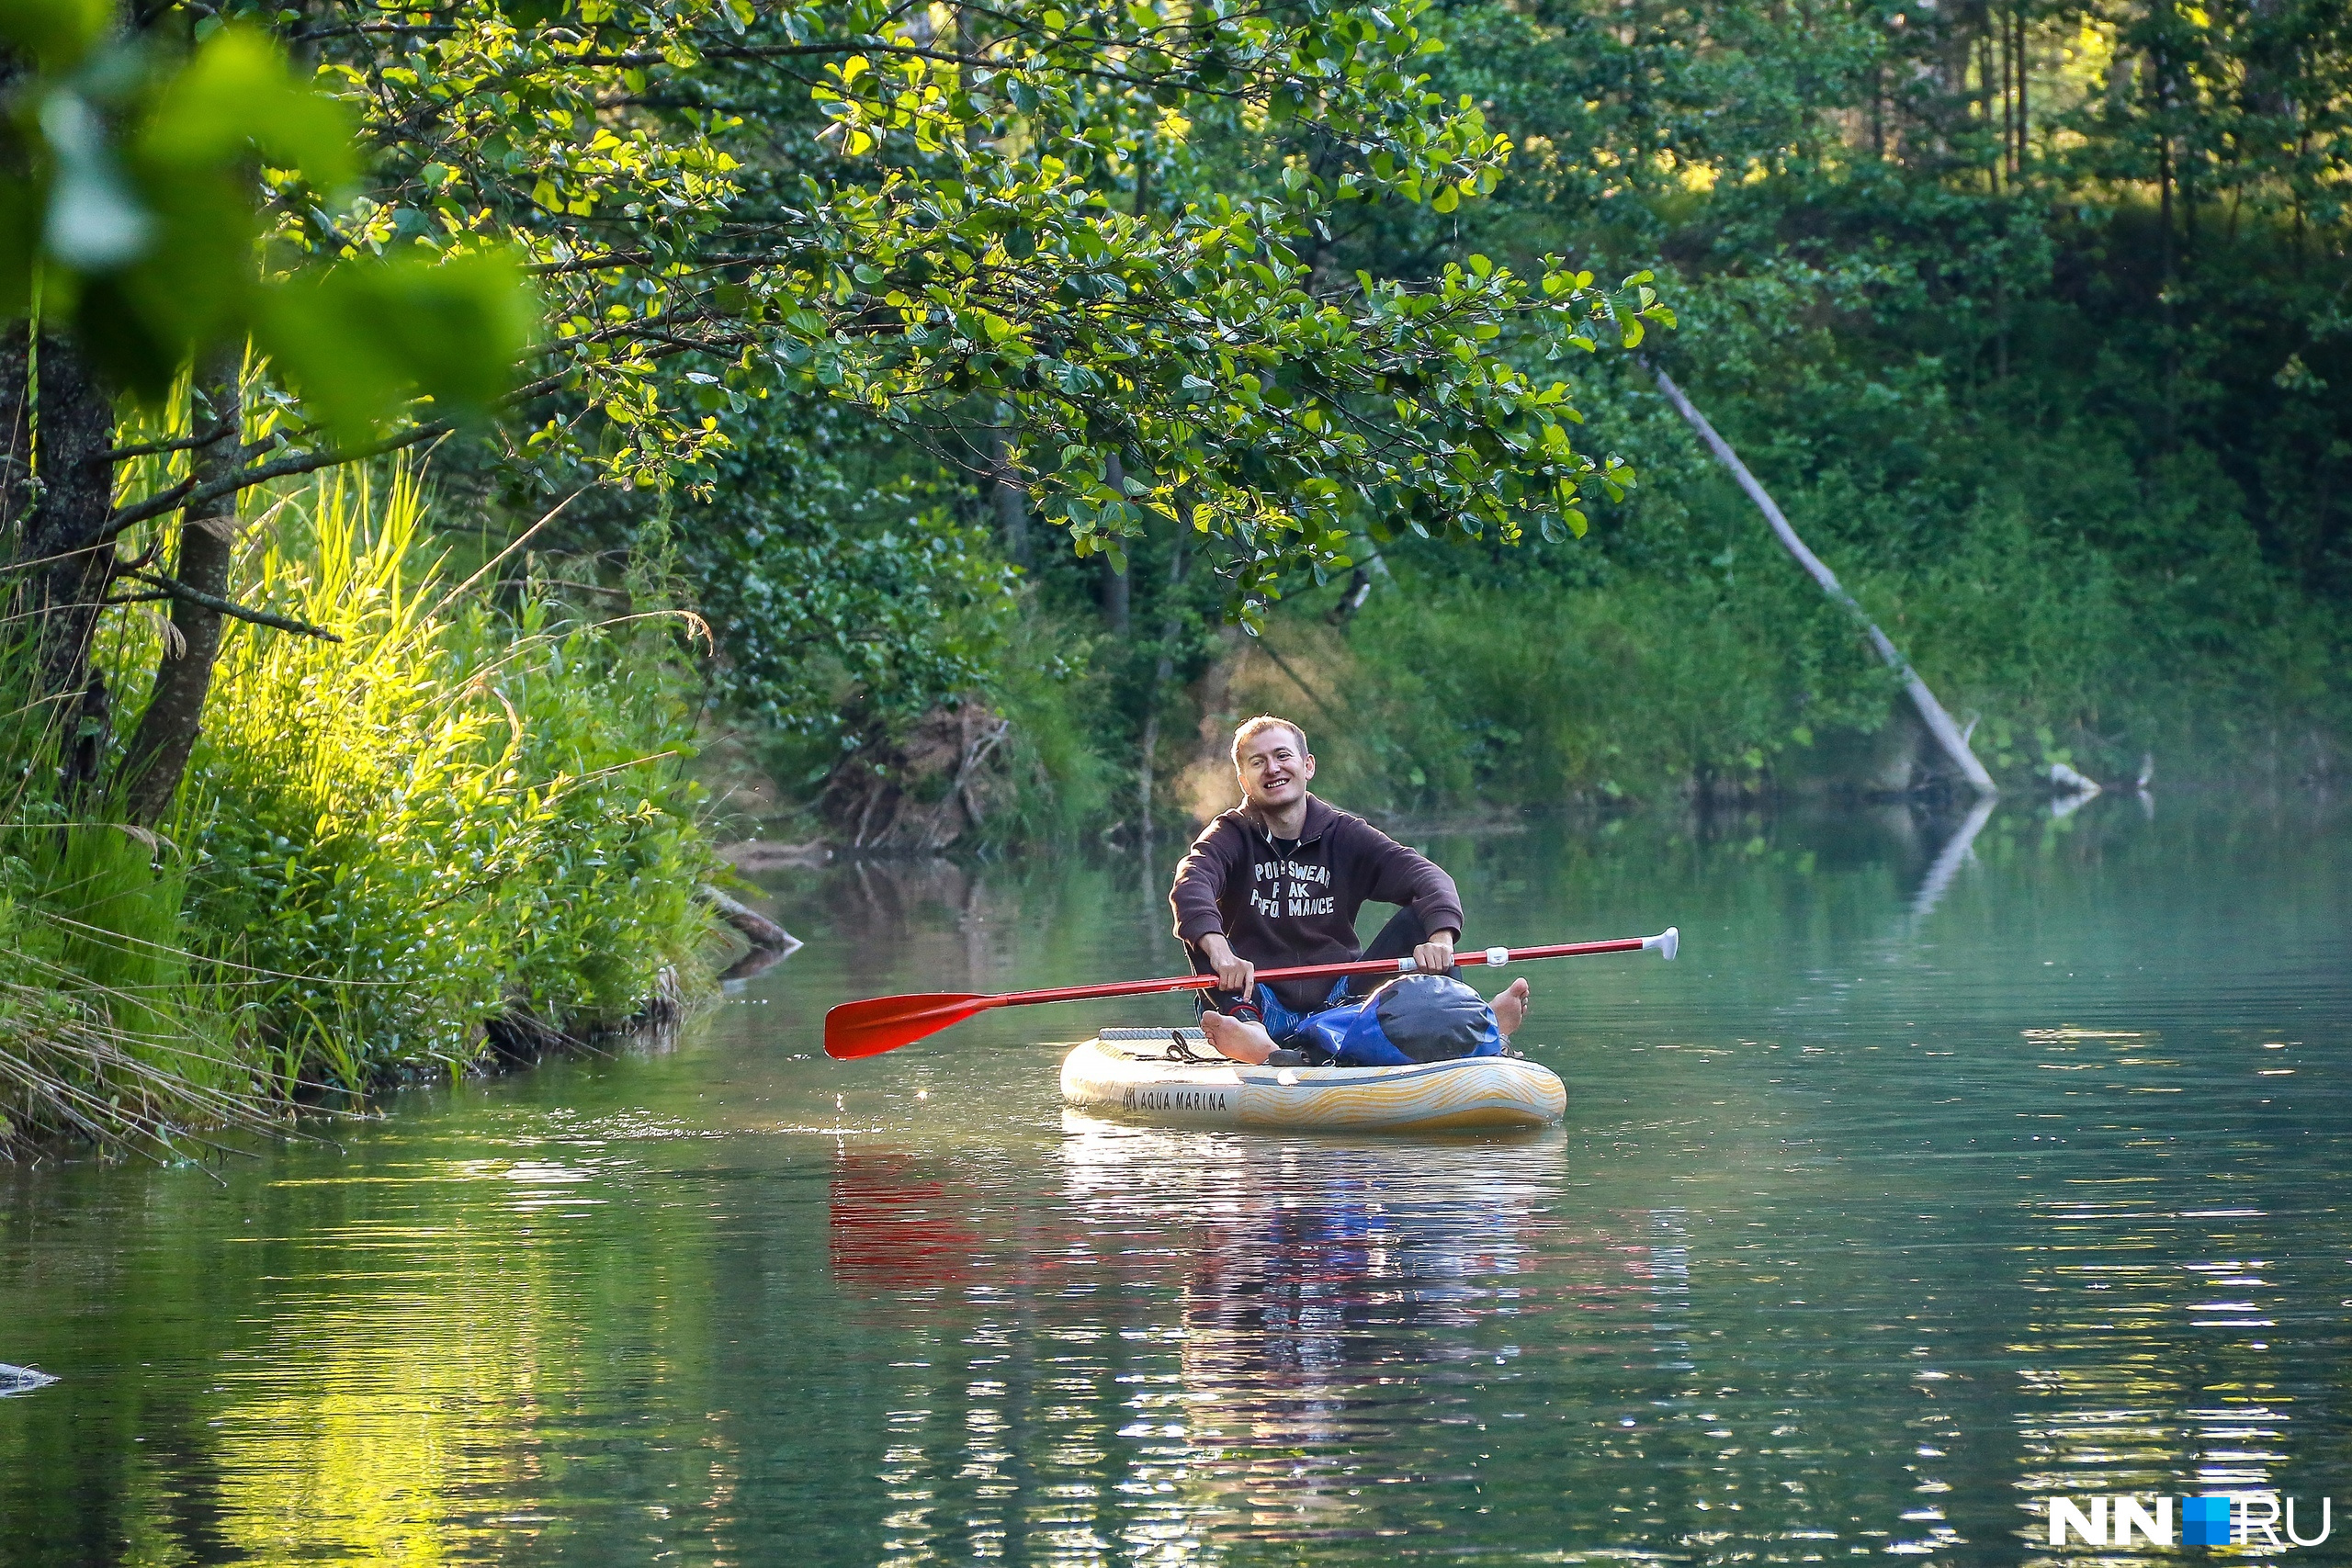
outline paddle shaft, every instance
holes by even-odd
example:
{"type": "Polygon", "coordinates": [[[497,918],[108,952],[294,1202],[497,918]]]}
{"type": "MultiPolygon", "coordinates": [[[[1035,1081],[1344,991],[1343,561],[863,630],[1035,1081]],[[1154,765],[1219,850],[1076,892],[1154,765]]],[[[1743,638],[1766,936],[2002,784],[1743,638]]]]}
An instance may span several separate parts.
{"type": "MultiPolygon", "coordinates": [[[[827,1011],[824,1046],[828,1055],[842,1060],[881,1054],[943,1030],[978,1012],[997,1008],[1216,988],[1216,975],[1196,975],[991,995],[934,994],[871,998],[840,1004],[827,1011]]],[[[1458,964],[1498,964],[1538,959],[1636,951],[1657,951],[1671,960],[1679,948],[1679,931],[1672,928],[1656,936],[1512,949],[1488,948],[1457,953],[1458,964]]],[[[1411,974],[1419,971],[1414,959],[1363,960],[1256,971],[1258,981],[1277,982],[1378,974],[1411,974]]]]}
{"type": "MultiPolygon", "coordinates": [[[[1011,1006],[1217,988],[1216,976],[1198,974],[1185,976],[998,994],[985,998],[982,1007],[1011,1006]]],[[[1485,949],[1458,952],[1455,962],[1462,966],[1642,950],[1657,939],[1629,938],[1505,950],[1485,949]],[[1506,955],[1498,961],[1493,954],[1498,951],[1506,955]]],[[[1256,970],[1254,978],[1260,983],[1327,978],[1375,974],[1407,974],[1419,972],[1413,958],[1378,959],[1256,970]]]]}

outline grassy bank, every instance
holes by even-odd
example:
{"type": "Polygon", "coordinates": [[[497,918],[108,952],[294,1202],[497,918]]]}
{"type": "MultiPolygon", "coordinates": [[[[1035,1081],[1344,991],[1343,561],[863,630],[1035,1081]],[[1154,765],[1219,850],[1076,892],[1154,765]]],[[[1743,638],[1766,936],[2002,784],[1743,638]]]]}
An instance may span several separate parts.
{"type": "MultiPolygon", "coordinates": [[[[120,824],[104,798],[71,798],[54,785],[56,738],[18,714],[5,739],[11,803],[0,840],[0,1140],[62,1132],[154,1139],[205,1122],[266,1117],[304,1092],[366,1090],[408,1076],[465,1071],[508,1040],[616,1021],[635,1012],[707,931],[692,893],[707,868],[685,770],[694,694],[654,570],[635,574],[638,610],[584,618],[508,558],[458,582],[445,573],[415,474],[400,469],[374,483],[349,472],[279,498],[238,564],[238,596],[324,628],[336,641],[240,625],[229,634],[177,812],[153,834],[120,824]]],[[[151,668],[160,620],[128,618],[110,627],[100,662],[119,692],[151,668]]],[[[27,650],[16,649],[6,667],[21,687],[27,650]]]]}

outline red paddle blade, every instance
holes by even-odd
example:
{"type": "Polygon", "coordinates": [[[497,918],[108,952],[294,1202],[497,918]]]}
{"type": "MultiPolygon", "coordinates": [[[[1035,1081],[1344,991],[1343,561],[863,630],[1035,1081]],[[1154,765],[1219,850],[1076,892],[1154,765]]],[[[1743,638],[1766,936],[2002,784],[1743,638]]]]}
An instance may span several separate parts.
{"type": "Polygon", "coordinates": [[[939,993],[888,997],[841,1003],[827,1011],[824,1027],[825,1054],[836,1059],[853,1059],[882,1054],[939,1032],[999,1002],[1001,998],[975,994],[939,993]]]}

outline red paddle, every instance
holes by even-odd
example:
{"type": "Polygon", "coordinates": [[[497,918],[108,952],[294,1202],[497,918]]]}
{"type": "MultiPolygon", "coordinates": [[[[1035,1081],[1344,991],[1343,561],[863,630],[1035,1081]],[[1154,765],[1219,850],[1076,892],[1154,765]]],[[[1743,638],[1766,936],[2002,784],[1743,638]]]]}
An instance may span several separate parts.
{"type": "MultiPolygon", "coordinates": [[[[824,1029],[825,1051],[833,1058],[851,1059],[879,1055],[935,1033],[984,1010],[1003,1007],[1214,988],[1217,981],[1212,974],[1000,994],[929,993],[865,999],[836,1005],[827,1012],[824,1029]]],[[[1679,945],[1677,927],[1655,936],[1516,949],[1491,948],[1457,953],[1458,964],[1500,964],[1538,959],[1654,950],[1673,960],[1679,945]]],[[[1408,958],[1367,960],[1257,971],[1259,981],[1323,978],[1364,974],[1414,972],[1414,960],[1408,958]]]]}

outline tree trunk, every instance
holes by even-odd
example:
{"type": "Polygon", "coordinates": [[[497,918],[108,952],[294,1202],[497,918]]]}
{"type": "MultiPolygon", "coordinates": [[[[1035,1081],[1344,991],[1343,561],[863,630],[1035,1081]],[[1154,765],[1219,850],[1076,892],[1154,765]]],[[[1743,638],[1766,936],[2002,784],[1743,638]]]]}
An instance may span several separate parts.
{"type": "Polygon", "coordinates": [[[2030,69],[2027,9],[2021,0],[2016,11],[2017,106],[2018,142],[2015,166],[2021,178],[2026,172],[2030,150],[2030,69]]]}
{"type": "Polygon", "coordinates": [[[2163,117],[2157,144],[2159,186],[2158,297],[2163,344],[2163,408],[2164,445],[2170,449],[2177,435],[2177,366],[2174,288],[2174,167],[2169,120],[2169,79],[2164,56],[2154,56],[2158,83],[2158,114],[2163,117]]]}
{"type": "MultiPolygon", "coordinates": [[[[152,828],[167,815],[185,774],[199,728],[225,625],[220,612],[185,599],[175,599],[170,620],[175,632],[162,651],[151,698],[127,750],[121,771],[121,801],[130,821],[152,828]]],[[[199,367],[190,423],[199,434],[211,433],[213,438],[193,453],[193,471],[200,484],[219,479],[234,468],[242,444],[242,348],[213,353],[199,367]]],[[[208,516],[182,515],[175,576],[190,588],[221,600],[230,597],[230,576],[238,528],[236,492],[211,502],[208,516]]]]}
{"type": "Polygon", "coordinates": [[[1997,79],[1993,32],[1995,18],[1987,6],[1977,39],[1979,88],[1977,96],[1978,123],[1985,130],[1992,128],[1996,98],[2000,100],[2004,145],[1987,168],[1988,192],[1997,196],[2004,187],[2007,133],[2007,94],[1997,79]]]}
{"type": "MultiPolygon", "coordinates": [[[[49,705],[51,723],[63,719],[68,705],[81,700],[83,720],[103,719],[104,702],[90,703],[88,658],[102,602],[114,570],[112,545],[105,531],[111,509],[113,409],[110,399],[79,350],[60,336],[43,333],[29,374],[33,465],[40,490],[17,544],[17,562],[27,568],[17,591],[17,609],[38,627],[37,702],[49,705]]],[[[103,755],[103,737],[93,750],[85,735],[62,736],[68,754],[103,755]]]]}
{"type": "Polygon", "coordinates": [[[1344,626],[1367,601],[1372,588],[1372,570],[1369,560],[1355,564],[1342,595],[1326,615],[1327,623],[1335,626],[1344,626]]]}
{"type": "Polygon", "coordinates": [[[1100,602],[1107,628],[1114,637],[1123,639],[1129,636],[1131,628],[1131,598],[1129,579],[1125,573],[1118,569],[1108,555],[1099,557],[1101,579],[1099,588],[1100,602]]]}
{"type": "Polygon", "coordinates": [[[1886,153],[1885,119],[1885,96],[1883,62],[1874,60],[1871,66],[1871,106],[1870,109],[1873,156],[1883,162],[1886,153]]]}

